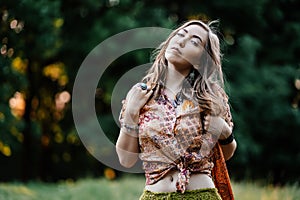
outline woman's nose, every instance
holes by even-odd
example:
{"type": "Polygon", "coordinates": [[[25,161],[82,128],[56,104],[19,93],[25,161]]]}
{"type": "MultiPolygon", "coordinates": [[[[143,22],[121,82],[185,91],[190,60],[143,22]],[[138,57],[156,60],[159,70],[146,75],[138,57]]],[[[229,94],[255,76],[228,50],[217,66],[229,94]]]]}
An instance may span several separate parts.
{"type": "Polygon", "coordinates": [[[186,39],[184,38],[180,38],[177,42],[182,49],[185,45],[186,39]]]}

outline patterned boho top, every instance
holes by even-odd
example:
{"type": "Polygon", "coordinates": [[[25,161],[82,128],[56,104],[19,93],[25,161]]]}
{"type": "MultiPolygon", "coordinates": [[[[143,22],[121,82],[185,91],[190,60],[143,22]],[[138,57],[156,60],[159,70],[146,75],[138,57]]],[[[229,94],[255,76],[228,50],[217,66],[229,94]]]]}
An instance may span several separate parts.
{"type": "MultiPolygon", "coordinates": [[[[183,99],[181,104],[177,105],[165,95],[163,91],[157,99],[152,99],[140,110],[139,123],[139,136],[140,158],[143,162],[143,168],[145,172],[146,184],[154,184],[163,178],[172,170],[177,170],[180,172],[176,184],[177,191],[184,193],[190,177],[190,173],[204,173],[210,175],[214,165],[212,157],[213,153],[213,148],[217,142],[218,136],[205,132],[206,127],[201,119],[203,119],[201,109],[197,103],[191,100],[183,99]]],[[[233,124],[229,108],[226,97],[225,99],[227,107],[226,112],[223,117],[232,128],[233,124]]],[[[120,116],[120,122],[123,118],[123,113],[126,108],[126,101],[125,99],[120,116]]]]}

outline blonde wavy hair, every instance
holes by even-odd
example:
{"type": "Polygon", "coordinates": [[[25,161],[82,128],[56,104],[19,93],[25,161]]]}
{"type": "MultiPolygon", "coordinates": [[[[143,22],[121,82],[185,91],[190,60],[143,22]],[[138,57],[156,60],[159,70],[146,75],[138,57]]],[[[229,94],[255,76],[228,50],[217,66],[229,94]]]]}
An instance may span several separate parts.
{"type": "MultiPolygon", "coordinates": [[[[224,80],[221,65],[221,60],[220,43],[218,37],[215,32],[213,25],[219,21],[214,21],[207,23],[205,23],[199,20],[192,20],[185,23],[173,31],[171,33],[167,39],[162,43],[159,46],[153,53],[154,63],[148,71],[146,75],[141,81],[149,83],[154,91],[153,99],[158,96],[161,88],[164,87],[167,71],[167,61],[165,57],[165,53],[170,41],[177,33],[180,30],[191,25],[198,25],[208,32],[208,36],[205,42],[204,47],[205,50],[201,57],[199,66],[194,66],[194,72],[196,72],[195,80],[193,82],[189,82],[190,86],[188,87],[183,87],[182,91],[185,97],[196,99],[199,104],[201,109],[206,113],[215,115],[219,115],[224,112],[225,107],[224,102],[224,98],[228,98],[224,90],[224,80]]],[[[186,77],[185,82],[186,82],[188,77],[186,77]]]]}

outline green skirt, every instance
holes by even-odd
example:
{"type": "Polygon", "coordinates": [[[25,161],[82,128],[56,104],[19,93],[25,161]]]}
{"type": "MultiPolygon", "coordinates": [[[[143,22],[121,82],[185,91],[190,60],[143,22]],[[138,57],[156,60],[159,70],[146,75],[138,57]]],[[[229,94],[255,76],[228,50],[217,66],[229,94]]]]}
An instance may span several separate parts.
{"type": "Polygon", "coordinates": [[[183,194],[179,192],[152,192],[145,189],[139,200],[222,200],[216,188],[206,188],[208,189],[203,189],[191,190],[185,191],[183,194]]]}

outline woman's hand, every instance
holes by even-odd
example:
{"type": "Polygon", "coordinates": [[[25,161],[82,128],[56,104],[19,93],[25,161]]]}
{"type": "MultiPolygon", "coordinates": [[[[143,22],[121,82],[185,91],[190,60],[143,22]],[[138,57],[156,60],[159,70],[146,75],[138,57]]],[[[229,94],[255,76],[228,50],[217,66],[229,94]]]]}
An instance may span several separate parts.
{"type": "MultiPolygon", "coordinates": [[[[153,91],[151,90],[146,90],[149,88],[144,85],[144,88],[141,87],[141,83],[138,83],[131,88],[126,97],[126,103],[123,117],[123,123],[129,126],[135,126],[138,124],[139,116],[139,111],[145,104],[147,102],[153,91]]],[[[119,159],[121,165],[128,168],[132,167],[136,163],[138,159],[139,148],[138,141],[138,137],[132,136],[132,133],[128,132],[129,130],[125,128],[120,128],[120,134],[117,141],[116,145],[116,149],[119,159]]],[[[130,130],[133,131],[135,130],[130,130]]],[[[133,133],[136,134],[138,133],[133,133]]]]}
{"type": "Polygon", "coordinates": [[[142,89],[141,84],[143,83],[137,83],[131,88],[127,94],[126,99],[126,108],[124,112],[124,122],[128,123],[129,124],[137,124],[138,120],[139,112],[140,110],[145,104],[146,103],[153,92],[153,90],[148,90],[148,86],[146,89],[142,89]]]}
{"type": "Polygon", "coordinates": [[[218,116],[214,116],[209,115],[205,116],[205,121],[204,123],[205,127],[203,128],[209,132],[217,135],[221,140],[224,139],[228,138],[231,135],[232,131],[231,127],[228,125],[224,119],[218,116]]]}
{"type": "Polygon", "coordinates": [[[223,126],[220,137],[218,138],[221,140],[223,140],[229,137],[232,133],[232,129],[224,119],[222,119],[223,123],[223,126]]]}
{"type": "MultiPolygon", "coordinates": [[[[204,122],[205,127],[208,132],[213,134],[217,134],[219,140],[223,140],[228,138],[232,133],[232,129],[224,119],[220,117],[207,115],[205,118],[205,124],[204,122]]],[[[233,155],[237,147],[237,144],[234,138],[233,138],[232,142],[228,143],[229,144],[223,145],[221,144],[222,151],[224,156],[225,161],[226,160],[230,159],[233,155]]]]}

